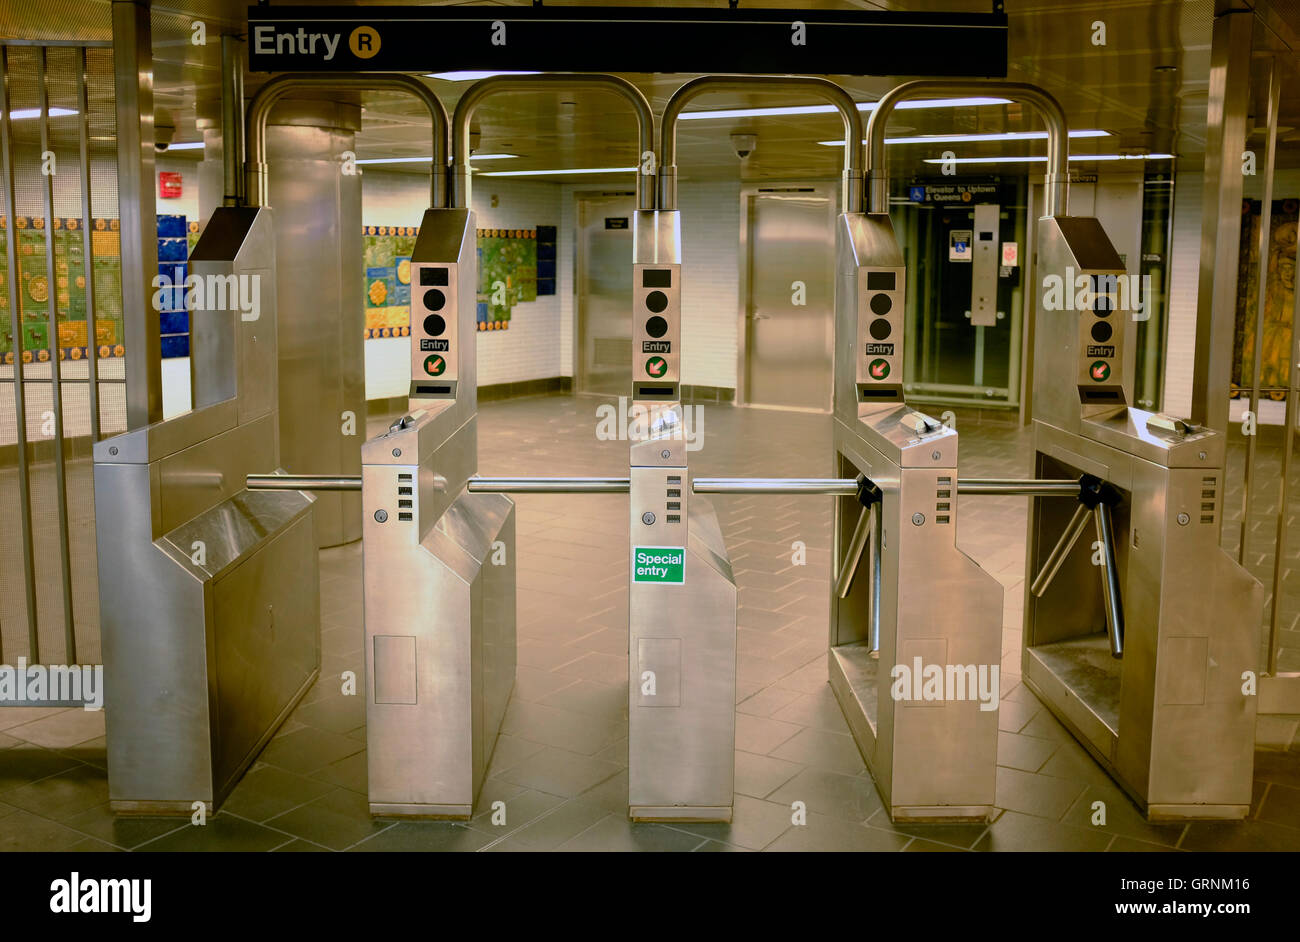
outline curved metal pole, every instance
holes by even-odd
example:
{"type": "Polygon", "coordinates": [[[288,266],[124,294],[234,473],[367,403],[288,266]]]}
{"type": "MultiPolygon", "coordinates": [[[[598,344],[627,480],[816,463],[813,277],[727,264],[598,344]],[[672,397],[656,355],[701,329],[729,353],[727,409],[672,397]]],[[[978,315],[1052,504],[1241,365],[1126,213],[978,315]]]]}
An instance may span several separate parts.
{"type": "Polygon", "coordinates": [[[269,111],[278,100],[291,91],[303,88],[366,91],[381,89],[391,89],[407,91],[423,103],[429,112],[432,128],[431,208],[445,207],[448,117],[445,107],[431,89],[412,76],[386,73],[303,73],[278,76],[266,83],[254,96],[248,106],[246,138],[248,161],[246,168],[246,204],[254,207],[267,205],[268,189],[265,130],[269,111]]]}
{"type": "Polygon", "coordinates": [[[888,213],[888,180],[885,150],[885,129],[893,110],[901,101],[931,96],[943,97],[984,95],[992,92],[1035,107],[1045,121],[1048,137],[1048,159],[1044,211],[1045,217],[1066,215],[1068,199],[1068,126],[1064,110],[1054,97],[1040,87],[1023,83],[993,81],[987,82],[924,80],[906,83],[893,89],[877,102],[866,127],[867,153],[866,162],[869,213],[888,213]]]}
{"type": "Polygon", "coordinates": [[[659,209],[676,209],[676,126],[680,115],[688,102],[701,94],[720,91],[751,91],[757,86],[806,89],[817,94],[835,106],[843,118],[846,138],[843,178],[842,212],[860,212],[862,200],[862,153],[863,127],[857,104],[843,88],[825,79],[800,76],[757,75],[753,76],[706,76],[689,81],[676,91],[666,105],[661,123],[659,209]]]}
{"type": "Polygon", "coordinates": [[[452,206],[468,209],[470,201],[470,123],[474,112],[487,96],[506,90],[528,91],[551,86],[566,89],[592,88],[620,94],[632,105],[638,123],[638,169],[636,181],[637,207],[643,210],[654,209],[654,186],[646,186],[640,167],[642,156],[654,146],[654,116],[648,101],[635,85],[617,76],[593,73],[549,73],[529,76],[495,76],[484,79],[469,87],[457,103],[453,118],[452,151],[453,159],[452,206]]]}

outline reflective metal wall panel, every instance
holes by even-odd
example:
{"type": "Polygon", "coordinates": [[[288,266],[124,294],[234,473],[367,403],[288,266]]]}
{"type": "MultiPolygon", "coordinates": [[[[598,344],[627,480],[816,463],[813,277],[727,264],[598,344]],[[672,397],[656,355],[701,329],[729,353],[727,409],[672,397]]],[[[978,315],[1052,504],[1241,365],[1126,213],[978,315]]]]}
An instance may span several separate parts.
{"type": "MultiPolygon", "coordinates": [[[[360,175],[342,173],[341,153],[354,147],[355,106],[289,101],[275,107],[267,131],[270,196],[276,238],[281,463],[288,472],[311,474],[360,474],[360,446],[365,436],[362,279],[360,175]],[[349,433],[347,413],[353,415],[349,433]]],[[[316,504],[317,532],[322,547],[349,542],[360,538],[360,496],[355,492],[320,493],[316,504]]]]}
{"type": "Polygon", "coordinates": [[[743,400],[746,405],[828,411],[831,403],[836,195],[830,187],[794,186],[746,193],[742,220],[746,269],[743,286],[744,325],[743,400]]]}
{"type": "Polygon", "coordinates": [[[579,194],[577,210],[577,314],[578,370],[577,385],[580,392],[619,396],[626,394],[630,378],[631,344],[628,287],[632,279],[632,237],[631,218],[636,207],[632,194],[598,195],[579,194]]]}

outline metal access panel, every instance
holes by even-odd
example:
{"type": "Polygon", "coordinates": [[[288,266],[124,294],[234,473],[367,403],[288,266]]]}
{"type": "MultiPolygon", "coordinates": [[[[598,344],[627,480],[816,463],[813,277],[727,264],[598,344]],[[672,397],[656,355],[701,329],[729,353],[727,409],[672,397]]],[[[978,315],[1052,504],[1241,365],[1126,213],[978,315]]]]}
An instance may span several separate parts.
{"type": "Polygon", "coordinates": [[[850,214],[840,218],[837,290],[837,362],[834,444],[838,478],[866,475],[882,492],[881,503],[865,510],[854,497],[836,500],[834,571],[859,566],[845,596],[832,589],[829,666],[830,684],[891,817],[896,821],[986,821],[994,811],[1003,587],[957,547],[957,432],[902,403],[902,376],[895,374],[892,357],[902,364],[904,275],[900,252],[887,216],[850,214]],[[850,559],[853,532],[872,518],[875,514],[866,561],[850,559]],[[925,687],[938,671],[939,688],[925,687]]]}
{"type": "Polygon", "coordinates": [[[978,327],[996,326],[998,290],[1000,205],[994,204],[977,204],[974,208],[973,255],[972,262],[971,325],[978,327]]]}
{"type": "Polygon", "coordinates": [[[706,498],[691,495],[682,407],[679,398],[680,362],[680,215],[675,211],[638,211],[635,216],[633,274],[633,409],[640,414],[647,433],[630,447],[629,689],[629,816],[634,820],[731,820],[734,795],[736,644],[736,588],[717,518],[706,498]],[[663,344],[647,351],[646,344],[663,344]]]}
{"type": "Polygon", "coordinates": [[[276,314],[268,255],[272,245],[269,210],[218,209],[191,257],[191,270],[199,276],[261,277],[264,304],[257,320],[243,320],[234,298],[225,309],[196,311],[195,390],[227,389],[233,394],[175,418],[101,441],[94,446],[96,526],[106,687],[115,693],[107,721],[109,798],[115,813],[191,814],[195,800],[216,808],[316,678],[319,670],[319,576],[311,498],[297,491],[245,491],[244,476],[278,467],[275,400],[276,314]]]}

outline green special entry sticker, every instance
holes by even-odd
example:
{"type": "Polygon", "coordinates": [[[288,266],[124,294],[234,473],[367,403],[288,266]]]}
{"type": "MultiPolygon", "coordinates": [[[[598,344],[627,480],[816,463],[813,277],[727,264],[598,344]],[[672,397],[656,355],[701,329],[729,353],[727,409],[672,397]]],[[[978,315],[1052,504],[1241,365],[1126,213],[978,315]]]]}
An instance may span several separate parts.
{"type": "Polygon", "coordinates": [[[681,547],[638,547],[633,547],[633,581],[639,583],[684,584],[684,571],[685,549],[681,547]]]}

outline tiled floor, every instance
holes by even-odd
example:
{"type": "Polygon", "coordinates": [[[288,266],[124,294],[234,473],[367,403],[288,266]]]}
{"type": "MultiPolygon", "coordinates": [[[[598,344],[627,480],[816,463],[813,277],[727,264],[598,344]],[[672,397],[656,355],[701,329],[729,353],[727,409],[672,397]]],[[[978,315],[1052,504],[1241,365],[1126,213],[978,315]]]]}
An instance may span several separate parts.
{"type": "MultiPolygon", "coordinates": [[[[626,821],[626,498],[618,496],[523,496],[518,499],[519,660],[516,687],[476,817],[467,824],[374,821],[366,810],[364,697],[340,695],[340,672],[363,672],[359,545],[322,553],[323,676],[217,814],[201,828],[176,819],[116,819],[108,813],[102,714],[0,709],[0,850],[792,850],[1023,850],[1300,849],[1300,744],[1296,718],[1271,719],[1268,739],[1291,748],[1257,752],[1255,798],[1248,822],[1158,826],[1149,823],[1018,679],[1025,506],[1022,498],[965,498],[958,543],[1006,586],[997,801],[1002,813],[991,825],[894,826],[889,822],[825,681],[830,499],[814,497],[749,496],[715,498],[740,591],[735,821],[731,824],[633,825],[626,821]],[[807,565],[791,565],[792,542],[807,544],[807,565]],[[791,825],[793,801],[806,803],[807,825],[791,825]],[[1107,804],[1106,826],[1089,822],[1097,799],[1107,804]],[[492,823],[490,805],[505,801],[506,824],[492,823]]],[[[595,440],[598,399],[551,397],[487,404],[480,412],[481,472],[502,475],[625,474],[627,443],[595,440]]],[[[705,406],[703,448],[690,459],[699,475],[829,476],[829,417],[705,406]]],[[[1004,416],[959,412],[964,475],[1020,475],[1027,466],[1028,437],[1004,416]]]]}

